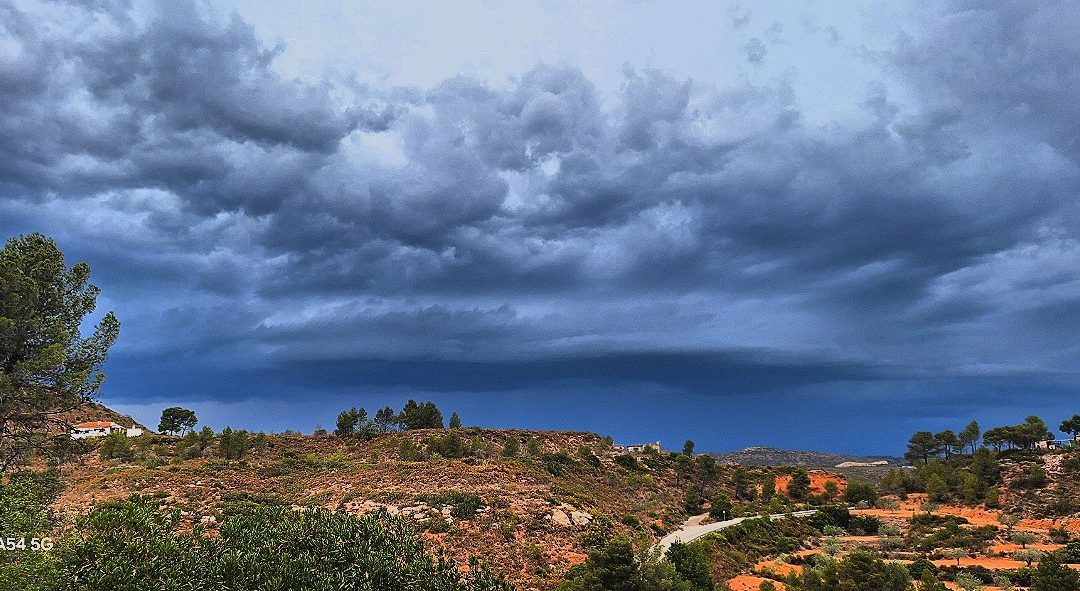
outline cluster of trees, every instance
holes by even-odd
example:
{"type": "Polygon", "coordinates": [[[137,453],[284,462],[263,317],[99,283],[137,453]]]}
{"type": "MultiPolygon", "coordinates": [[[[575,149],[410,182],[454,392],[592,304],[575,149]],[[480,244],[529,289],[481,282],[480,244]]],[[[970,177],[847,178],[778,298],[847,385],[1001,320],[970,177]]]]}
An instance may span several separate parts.
{"type": "Polygon", "coordinates": [[[983,435],[983,439],[986,445],[992,447],[999,452],[1004,448],[1034,449],[1038,442],[1054,438],[1046,424],[1039,416],[1029,416],[1020,425],[998,427],[988,430],[983,435]]]}
{"type": "MultiPolygon", "coordinates": [[[[977,422],[972,422],[958,433],[948,430],[937,433],[922,430],[911,437],[905,457],[916,467],[915,471],[893,470],[884,477],[881,484],[882,491],[901,495],[912,492],[926,492],[934,503],[958,500],[970,503],[984,502],[992,507],[998,506],[1000,494],[998,487],[1001,481],[998,457],[1003,451],[1012,449],[1031,450],[1040,442],[1053,437],[1043,418],[1029,415],[1021,424],[997,427],[982,433],[977,422]]],[[[1039,466],[1031,466],[1009,484],[1013,488],[1039,488],[1047,483],[1046,473],[1039,466]]],[[[1061,423],[1060,430],[1076,435],[1080,430],[1080,416],[1076,416],[1061,423]]]]}
{"type": "MultiPolygon", "coordinates": [[[[408,521],[385,513],[359,517],[321,509],[299,512],[283,507],[254,507],[226,517],[217,536],[206,536],[198,529],[184,534],[179,512],[161,512],[156,502],[134,496],[127,501],[95,509],[78,522],[77,530],[58,541],[52,552],[0,552],[0,588],[33,591],[107,591],[118,589],[151,589],[165,591],[253,591],[267,589],[302,589],[314,591],[512,591],[511,585],[476,562],[465,574],[447,559],[430,555],[408,521]]],[[[39,490],[28,495],[25,486],[0,485],[0,523],[9,535],[40,536],[53,526],[47,512],[48,497],[39,490]]]]}
{"type": "MultiPolygon", "coordinates": [[[[1043,418],[1032,415],[1019,424],[996,427],[981,433],[979,423],[972,421],[959,433],[948,430],[937,433],[926,431],[917,432],[910,438],[905,459],[914,464],[927,463],[936,458],[948,460],[956,456],[974,455],[981,444],[998,452],[1009,449],[1034,449],[1039,442],[1054,438],[1043,418]]],[[[1059,430],[1080,438],[1080,414],[1061,422],[1059,430]]]]}
{"type": "Polygon", "coordinates": [[[673,544],[664,556],[654,553],[635,554],[631,542],[623,537],[616,537],[591,549],[585,562],[572,568],[565,579],[558,587],[558,591],[713,591],[715,587],[706,557],[699,547],[677,543],[673,544]]]}
{"type": "Polygon", "coordinates": [[[756,514],[762,511],[781,513],[791,509],[794,503],[806,503],[817,506],[829,505],[843,500],[851,504],[862,502],[872,503],[878,499],[877,490],[871,485],[852,481],[844,492],[833,482],[827,482],[824,491],[818,494],[811,493],[811,479],[806,469],[796,468],[792,470],[785,491],[778,491],[776,487],[776,475],[772,470],[756,471],[743,467],[735,467],[728,482],[722,482],[720,467],[711,455],[694,455],[694,443],[687,440],[681,453],[672,453],[667,456],[647,453],[644,463],[653,462],[657,468],[673,467],[676,475],[676,486],[688,484],[683,505],[686,513],[700,514],[707,499],[710,504],[710,513],[713,519],[727,519],[735,516],[756,514]],[[721,490],[720,484],[729,485],[721,490]]]}
{"type": "MultiPolygon", "coordinates": [[[[939,578],[940,574],[934,564],[924,559],[917,560],[906,567],[899,564],[886,562],[875,553],[857,550],[841,560],[824,557],[807,567],[802,572],[790,574],[784,582],[786,589],[793,591],[833,591],[840,589],[848,591],[947,591],[948,587],[939,578]]],[[[1023,574],[1030,591],[1080,591],[1080,574],[1063,564],[1059,558],[1053,555],[1044,555],[1037,567],[1023,574]]],[[[989,580],[985,580],[968,572],[961,572],[952,577],[960,589],[980,589],[985,584],[994,584],[1004,588],[1014,588],[1006,577],[985,575],[989,580]]],[[[773,591],[779,587],[770,583],[761,585],[762,591],[773,591]]]]}
{"type": "MultiPolygon", "coordinates": [[[[718,482],[721,475],[720,467],[713,456],[705,455],[694,455],[695,445],[693,441],[687,440],[684,445],[682,452],[671,457],[676,476],[676,485],[689,484],[684,500],[684,509],[687,513],[694,514],[701,513],[705,502],[713,488],[718,482]]],[[[732,505],[728,497],[717,494],[712,498],[718,506],[728,508],[732,505]]]]}
{"type": "Polygon", "coordinates": [[[68,427],[62,416],[90,401],[100,388],[105,378],[100,369],[119,333],[119,321],[110,311],[96,325],[87,337],[80,333],[84,318],[95,310],[99,289],[89,283],[90,269],[84,262],[67,267],[62,253],[53,241],[37,233],[8,240],[0,253],[0,406],[0,473],[25,462],[35,454],[46,455],[49,448],[48,432],[65,432],[68,427]]]}
{"type": "Polygon", "coordinates": [[[883,477],[880,487],[883,492],[903,496],[908,493],[926,492],[932,502],[942,502],[958,500],[968,503],[984,502],[994,508],[999,502],[1000,465],[995,454],[985,447],[980,447],[970,456],[953,456],[948,462],[941,458],[931,458],[927,463],[917,463],[914,470],[891,470],[883,477]]]}
{"type": "MultiPolygon", "coordinates": [[[[792,591],[834,591],[840,589],[847,591],[912,591],[912,577],[903,565],[886,562],[871,552],[855,551],[842,560],[824,559],[797,574],[792,574],[785,582],[786,588],[792,591]]],[[[938,591],[939,587],[935,587],[936,581],[926,581],[927,586],[920,586],[921,591],[938,591]]]]}
{"type": "MultiPolygon", "coordinates": [[[[227,426],[220,433],[216,433],[207,425],[198,431],[188,430],[173,449],[177,460],[216,456],[224,460],[237,460],[242,458],[254,447],[266,447],[266,435],[262,433],[253,433],[240,429],[235,430],[227,426]]],[[[137,459],[145,460],[149,466],[153,462],[159,462],[151,467],[164,463],[170,451],[167,446],[159,445],[151,449],[151,438],[147,436],[136,438],[129,438],[121,433],[114,433],[103,438],[98,450],[102,459],[114,459],[127,462],[137,459]]]]}
{"type": "MultiPolygon", "coordinates": [[[[340,437],[362,436],[366,437],[398,430],[433,429],[444,429],[444,421],[442,413],[432,401],[419,403],[410,399],[399,414],[390,407],[379,409],[371,419],[364,408],[351,408],[341,412],[338,416],[334,434],[340,437]]],[[[461,429],[461,421],[456,412],[451,415],[449,427],[453,429],[461,429]]]]}
{"type": "Polygon", "coordinates": [[[951,430],[946,430],[936,434],[928,431],[921,431],[916,433],[910,438],[905,458],[913,464],[929,462],[933,458],[942,457],[948,459],[955,455],[961,455],[967,453],[974,454],[978,447],[979,442],[982,435],[980,426],[977,421],[973,421],[958,433],[951,430]]]}

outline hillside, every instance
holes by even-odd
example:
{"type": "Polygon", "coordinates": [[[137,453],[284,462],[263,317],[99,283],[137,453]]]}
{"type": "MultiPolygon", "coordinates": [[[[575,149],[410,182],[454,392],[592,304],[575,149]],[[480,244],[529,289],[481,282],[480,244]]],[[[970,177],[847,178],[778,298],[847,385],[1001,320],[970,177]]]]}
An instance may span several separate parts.
{"type": "Polygon", "coordinates": [[[65,422],[70,424],[74,424],[86,421],[108,421],[117,423],[125,427],[130,427],[134,426],[149,431],[147,427],[138,423],[135,419],[130,416],[119,413],[101,403],[94,402],[90,402],[72,411],[62,414],[59,418],[65,422]]]}
{"type": "Polygon", "coordinates": [[[746,466],[799,466],[809,468],[825,469],[842,474],[848,479],[876,483],[891,469],[904,465],[903,458],[888,456],[856,456],[817,451],[791,450],[762,446],[754,446],[731,452],[709,453],[722,463],[746,466]]]}
{"type": "Polygon", "coordinates": [[[623,534],[652,541],[686,519],[681,505],[686,485],[676,486],[674,470],[661,461],[637,462],[631,468],[618,464],[610,441],[590,433],[465,429],[452,431],[424,430],[390,433],[367,440],[320,436],[273,435],[255,439],[253,448],[239,461],[218,460],[214,445],[194,454],[180,438],[153,435],[131,440],[135,446],[131,460],[103,460],[93,451],[63,470],[64,489],[54,508],[69,520],[89,508],[137,493],[158,498],[168,507],[180,509],[190,524],[200,523],[213,528],[226,515],[249,504],[323,507],[361,514],[384,510],[413,518],[432,546],[446,549],[459,564],[466,564],[470,556],[477,556],[511,578],[522,589],[552,589],[570,566],[585,559],[582,536],[590,532],[623,534]],[[478,452],[461,459],[430,458],[411,462],[401,458],[450,433],[478,452]],[[517,440],[521,450],[517,457],[501,457],[509,439],[517,440]]]}
{"type": "Polygon", "coordinates": [[[963,547],[971,566],[1018,578],[1017,544],[1027,543],[1003,526],[1003,514],[1015,515],[1037,549],[1061,549],[1080,529],[1080,506],[1074,500],[1080,477],[1080,450],[1055,451],[1011,450],[954,456],[910,469],[894,470],[878,489],[862,485],[861,492],[837,472],[889,469],[890,465],[851,465],[896,460],[758,448],[720,456],[726,463],[711,462],[714,457],[651,453],[627,455],[608,439],[591,433],[460,428],[420,429],[350,436],[245,433],[241,453],[230,455],[228,434],[201,431],[182,438],[158,435],[114,439],[115,448],[98,439],[61,469],[62,489],[53,506],[63,531],[90,509],[139,494],[181,514],[180,530],[204,529],[211,537],[223,534],[222,524],[258,505],[291,509],[324,508],[359,515],[387,512],[407,519],[430,550],[442,551],[462,569],[475,557],[505,576],[521,591],[551,591],[600,544],[625,536],[637,551],[649,547],[670,532],[711,524],[706,512],[712,503],[726,503],[725,516],[782,515],[840,500],[860,507],[851,518],[843,508],[826,509],[827,516],[774,525],[758,520],[696,540],[716,581],[729,581],[733,590],[756,591],[762,581],[782,582],[782,572],[797,572],[814,553],[831,552],[843,557],[864,547],[879,550],[886,561],[931,560],[950,583],[958,573],[945,570],[954,549],[963,547]],[[807,470],[754,465],[763,462],[791,463],[807,470]]]}

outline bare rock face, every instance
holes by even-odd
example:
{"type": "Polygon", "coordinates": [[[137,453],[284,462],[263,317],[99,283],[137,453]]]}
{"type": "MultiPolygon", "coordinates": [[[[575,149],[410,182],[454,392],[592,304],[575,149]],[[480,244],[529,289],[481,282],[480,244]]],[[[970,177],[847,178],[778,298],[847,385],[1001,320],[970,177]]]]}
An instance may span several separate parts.
{"type": "Polygon", "coordinates": [[[571,517],[564,511],[560,509],[554,509],[551,514],[550,517],[553,523],[562,526],[569,526],[572,524],[571,517]]]}
{"type": "Polygon", "coordinates": [[[573,511],[570,515],[572,521],[575,525],[580,526],[587,526],[591,521],[593,517],[589,514],[584,512],[578,511],[573,511]]]}

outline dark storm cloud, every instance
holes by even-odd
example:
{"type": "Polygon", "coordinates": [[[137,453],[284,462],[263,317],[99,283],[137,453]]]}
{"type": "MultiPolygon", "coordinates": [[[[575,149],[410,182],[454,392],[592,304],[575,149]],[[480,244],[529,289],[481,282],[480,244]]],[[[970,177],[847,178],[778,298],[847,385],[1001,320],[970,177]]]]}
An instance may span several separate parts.
{"type": "MultiPolygon", "coordinates": [[[[986,367],[1075,371],[1080,248],[1076,223],[1080,41],[1069,30],[1080,17],[1068,4],[1008,3],[940,10],[898,41],[893,51],[865,54],[894,84],[871,84],[860,113],[828,125],[809,122],[787,80],[716,88],[652,69],[627,68],[619,96],[605,96],[573,65],[539,65],[501,87],[467,77],[454,77],[430,88],[376,88],[341,80],[310,81],[285,78],[272,65],[282,48],[266,46],[245,21],[180,2],[159,3],[148,18],[137,18],[122,2],[0,7],[0,28],[7,46],[0,67],[0,226],[8,234],[38,230],[54,233],[75,256],[89,259],[126,322],[125,344],[131,356],[205,352],[239,365],[275,360],[430,359],[488,363],[599,355],[736,355],[759,382],[771,384],[746,350],[800,356],[806,376],[841,362],[886,377],[894,367],[963,373],[986,367]],[[987,338],[1005,329],[1014,337],[1009,344],[987,338]],[[890,96],[898,79],[904,99],[890,96]]],[[[686,366],[697,377],[729,371],[721,367],[686,366]]],[[[745,54],[754,63],[767,58],[760,41],[745,54]]],[[[784,43],[775,27],[768,42],[784,43]]]]}

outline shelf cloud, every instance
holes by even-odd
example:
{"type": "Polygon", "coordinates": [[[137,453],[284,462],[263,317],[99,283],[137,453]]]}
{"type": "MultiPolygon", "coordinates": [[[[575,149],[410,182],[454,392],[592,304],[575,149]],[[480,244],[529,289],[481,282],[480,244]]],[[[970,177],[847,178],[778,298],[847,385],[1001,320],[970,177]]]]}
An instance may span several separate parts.
{"type": "MultiPolygon", "coordinates": [[[[277,65],[290,46],[267,39],[240,13],[187,3],[19,2],[0,8],[0,228],[8,235],[38,231],[55,236],[72,258],[91,262],[106,306],[116,309],[125,327],[110,369],[116,395],[134,404],[146,397],[237,396],[211,384],[190,393],[180,385],[121,392],[163,364],[186,364],[213,372],[250,372],[257,391],[260,369],[294,367],[308,389],[342,390],[325,367],[393,367],[401,386],[430,392],[531,387],[542,398],[545,380],[645,384],[666,396],[783,397],[824,383],[849,384],[853,399],[895,386],[902,399],[929,395],[945,378],[951,396],[978,398],[989,375],[1062,396],[1077,394],[1066,378],[1080,370],[1080,112],[1080,15],[1071,4],[1046,2],[940,3],[873,47],[824,23],[787,28],[741,16],[725,25],[736,40],[727,61],[750,75],[701,80],[668,65],[628,63],[619,69],[617,89],[593,79],[575,62],[540,60],[504,80],[459,73],[427,86],[374,81],[346,73],[295,76],[277,65]],[[860,94],[823,119],[833,84],[828,78],[809,82],[790,69],[753,75],[785,58],[784,47],[810,37],[836,47],[862,68],[860,94]],[[481,387],[460,380],[471,367],[487,375],[481,387]],[[425,363],[446,367],[444,383],[421,371],[425,363]]],[[[356,374],[355,387],[382,386],[367,369],[356,374]]],[[[277,386],[265,391],[285,399],[297,393],[277,386]]]]}

